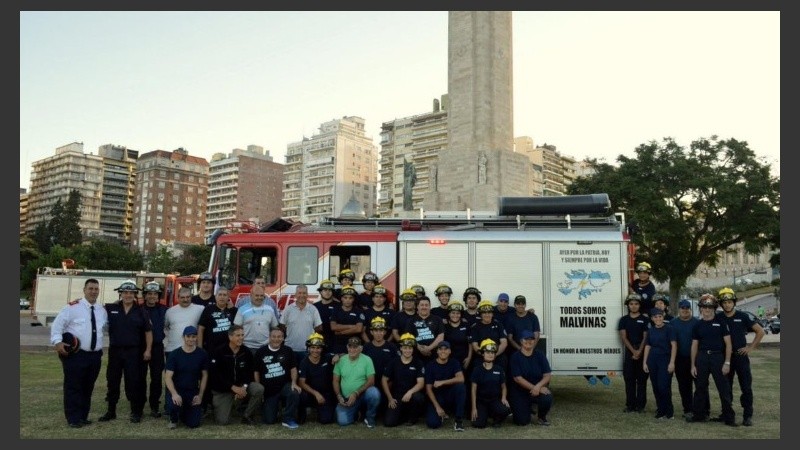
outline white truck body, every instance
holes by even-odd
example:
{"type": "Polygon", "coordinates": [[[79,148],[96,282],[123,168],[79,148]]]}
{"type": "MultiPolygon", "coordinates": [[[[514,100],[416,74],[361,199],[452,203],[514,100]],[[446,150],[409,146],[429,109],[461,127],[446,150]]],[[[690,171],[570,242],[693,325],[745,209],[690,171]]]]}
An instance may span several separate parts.
{"type": "MultiPolygon", "coordinates": [[[[625,314],[624,299],[627,294],[628,271],[626,266],[628,245],[621,232],[566,230],[558,231],[505,230],[501,231],[465,231],[401,232],[398,237],[399,247],[398,279],[401,287],[416,284],[433,287],[446,280],[453,290],[453,298],[460,298],[466,287],[475,286],[482,290],[482,298],[494,301],[502,291],[512,298],[520,294],[526,297],[528,307],[534,308],[542,326],[542,339],[546,344],[546,353],[554,373],[573,375],[614,375],[622,370],[623,348],[617,329],[618,320],[625,314]]],[[[430,295],[433,306],[439,306],[435,296],[430,295]]]]}

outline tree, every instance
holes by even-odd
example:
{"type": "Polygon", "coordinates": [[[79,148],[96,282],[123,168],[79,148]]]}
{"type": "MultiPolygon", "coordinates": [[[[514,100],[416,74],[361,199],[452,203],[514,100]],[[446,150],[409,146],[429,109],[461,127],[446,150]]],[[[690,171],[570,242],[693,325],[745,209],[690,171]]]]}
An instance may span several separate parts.
{"type": "Polygon", "coordinates": [[[192,245],[186,249],[176,263],[174,270],[179,272],[184,275],[201,273],[207,271],[211,254],[211,247],[203,245],[192,245]]]}
{"type": "MultiPolygon", "coordinates": [[[[598,173],[577,179],[568,189],[569,194],[608,193],[615,211],[625,212],[627,221],[637,229],[631,238],[641,259],[652,263],[654,279],[669,282],[671,298],[678,298],[681,289],[701,263],[716,266],[720,253],[741,242],[748,253],[757,253],[766,245],[779,245],[780,203],[780,180],[770,174],[770,166],[747,146],[747,142],[734,139],[720,140],[713,136],[693,141],[688,148],[682,147],[671,138],[665,138],[662,143],[652,141],[635,148],[635,158],[618,155],[617,166],[590,160],[598,173]]],[[[676,309],[676,302],[672,302],[672,310],[676,309]]]]}
{"type": "Polygon", "coordinates": [[[148,262],[148,271],[152,272],[171,273],[176,270],[177,259],[166,246],[160,246],[155,253],[150,255],[148,262]]]}
{"type": "Polygon", "coordinates": [[[92,269],[117,270],[138,271],[144,269],[144,263],[142,255],[137,251],[131,251],[126,247],[115,241],[110,241],[102,239],[94,239],[86,244],[73,247],[71,258],[75,260],[78,267],[92,269]]]}

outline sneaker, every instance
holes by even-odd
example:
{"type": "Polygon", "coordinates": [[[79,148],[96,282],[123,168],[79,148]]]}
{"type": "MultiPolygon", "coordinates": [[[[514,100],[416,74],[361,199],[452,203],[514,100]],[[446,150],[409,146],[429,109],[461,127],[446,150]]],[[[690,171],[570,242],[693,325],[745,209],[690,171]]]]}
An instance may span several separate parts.
{"type": "Polygon", "coordinates": [[[672,415],[663,415],[659,417],[657,417],[657,419],[662,420],[670,420],[674,418],[674,416],[672,415]]]}
{"type": "Polygon", "coordinates": [[[156,409],[152,409],[154,410],[151,410],[150,415],[152,418],[160,418],[162,417],[162,413],[156,409]]]}
{"type": "Polygon", "coordinates": [[[299,428],[299,425],[293,420],[288,420],[290,421],[286,421],[282,422],[282,426],[283,426],[291,430],[293,430],[299,428]]]}
{"type": "Polygon", "coordinates": [[[98,418],[99,423],[100,422],[104,422],[116,419],[116,414],[111,412],[106,412],[106,413],[98,418]]]}
{"type": "Polygon", "coordinates": [[[369,429],[370,427],[370,429],[375,427],[375,421],[367,418],[366,419],[365,417],[364,422],[369,429]]]}
{"type": "Polygon", "coordinates": [[[454,430],[458,432],[463,432],[464,430],[463,424],[461,420],[456,420],[454,424],[454,430]]]}
{"type": "Polygon", "coordinates": [[[142,415],[138,414],[131,414],[130,417],[130,422],[133,423],[140,423],[142,419],[142,415]]]}
{"type": "Polygon", "coordinates": [[[693,417],[693,413],[691,412],[687,412],[682,415],[683,418],[688,420],[692,418],[693,417]]]}
{"type": "Polygon", "coordinates": [[[168,424],[168,429],[176,429],[178,424],[175,422],[169,421],[168,424]]]}
{"type": "Polygon", "coordinates": [[[539,418],[537,421],[538,425],[543,426],[550,426],[550,422],[545,418],[539,418]]]}
{"type": "Polygon", "coordinates": [[[753,426],[753,422],[751,417],[746,417],[748,418],[744,418],[743,421],[742,425],[745,426],[753,426]]]}

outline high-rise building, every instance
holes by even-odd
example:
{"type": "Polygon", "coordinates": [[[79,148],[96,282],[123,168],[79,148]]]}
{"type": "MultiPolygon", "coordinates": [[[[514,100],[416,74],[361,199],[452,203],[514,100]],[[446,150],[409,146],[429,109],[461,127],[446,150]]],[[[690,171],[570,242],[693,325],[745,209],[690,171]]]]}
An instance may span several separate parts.
{"type": "Polygon", "coordinates": [[[99,154],[103,159],[103,179],[101,193],[100,228],[103,236],[114,239],[125,245],[129,245],[131,236],[133,215],[133,204],[135,188],[135,170],[139,152],[119,145],[107,144],[99,147],[99,154]]]}
{"type": "Polygon", "coordinates": [[[159,245],[172,247],[175,251],[190,245],[203,244],[205,239],[206,205],[209,171],[209,163],[206,159],[189,155],[185,149],[181,148],[171,151],[157,150],[142,154],[137,161],[133,227],[131,238],[131,247],[146,255],[155,252],[159,245]]]}
{"type": "Polygon", "coordinates": [[[335,119],[321,124],[318,132],[311,137],[288,145],[283,175],[283,199],[282,216],[308,223],[315,222],[324,217],[338,217],[352,196],[361,204],[366,215],[373,216],[376,210],[377,170],[376,148],[371,137],[366,136],[364,119],[356,116],[346,116],[341,119],[335,119]]]}
{"type": "Polygon", "coordinates": [[[20,220],[20,236],[22,237],[25,233],[25,225],[27,220],[28,200],[28,196],[27,189],[23,188],[20,188],[20,202],[19,206],[20,220]]]}
{"type": "Polygon", "coordinates": [[[527,136],[515,137],[515,152],[526,155],[532,163],[532,196],[557,196],[566,195],[567,187],[578,177],[578,162],[572,157],[564,155],[557,151],[556,146],[547,144],[539,146],[534,146],[533,139],[527,136]]]}
{"type": "Polygon", "coordinates": [[[282,216],[283,165],[274,162],[267,149],[266,154],[263,147],[249,144],[246,149],[233,149],[231,154],[217,153],[212,156],[209,168],[208,202],[206,210],[205,232],[208,234],[219,228],[224,228],[232,221],[253,221],[259,224],[282,216]]]}
{"type": "Polygon", "coordinates": [[[433,188],[439,174],[438,158],[439,152],[447,146],[447,95],[444,94],[441,101],[434,99],[432,112],[384,122],[381,129],[380,174],[380,189],[378,213],[380,217],[414,217],[419,215],[418,211],[423,205],[425,193],[433,188]],[[407,184],[411,189],[406,189],[407,184]]]}
{"type": "Polygon", "coordinates": [[[530,194],[531,164],[526,156],[514,152],[513,137],[512,13],[508,11],[450,11],[448,17],[448,146],[440,152],[438,165],[441,169],[437,181],[426,194],[424,204],[426,210],[461,210],[496,211],[500,196],[526,196],[530,194]]]}
{"type": "Polygon", "coordinates": [[[81,215],[79,226],[84,237],[88,237],[100,235],[101,198],[103,179],[103,158],[97,155],[85,154],[83,142],[74,142],[57,148],[55,155],[32,163],[30,191],[28,199],[28,213],[25,228],[27,233],[32,233],[40,223],[47,224],[51,218],[50,215],[52,208],[59,199],[63,205],[67,202],[71,191],[76,189],[81,195],[81,215]]]}

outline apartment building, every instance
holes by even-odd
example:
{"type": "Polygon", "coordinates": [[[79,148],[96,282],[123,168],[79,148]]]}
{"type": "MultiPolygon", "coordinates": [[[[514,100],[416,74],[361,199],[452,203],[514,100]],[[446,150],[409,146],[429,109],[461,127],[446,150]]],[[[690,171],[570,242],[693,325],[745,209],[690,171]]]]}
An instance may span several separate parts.
{"type": "Polygon", "coordinates": [[[136,186],[134,198],[134,206],[133,229],[131,235],[131,247],[146,255],[155,252],[159,245],[165,245],[177,250],[185,246],[203,244],[205,239],[206,203],[209,178],[209,162],[203,158],[189,155],[187,150],[180,148],[172,151],[157,150],[142,154],[137,161],[136,170],[136,186]]]}
{"type": "Polygon", "coordinates": [[[100,225],[101,207],[101,196],[104,170],[103,157],[97,155],[84,153],[84,143],[74,142],[57,148],[53,156],[33,162],[30,180],[30,191],[28,197],[27,217],[25,226],[26,234],[32,234],[40,223],[46,223],[51,219],[50,212],[58,200],[63,204],[67,202],[70,192],[74,189],[80,192],[82,200],[79,226],[84,237],[98,236],[102,233],[100,225]]]}
{"type": "Polygon", "coordinates": [[[205,233],[209,234],[219,228],[223,228],[233,221],[251,221],[260,224],[281,216],[282,212],[283,165],[276,162],[262,146],[248,145],[246,149],[233,149],[231,153],[215,153],[211,159],[209,169],[208,202],[206,212],[205,233]]]}
{"type": "Polygon", "coordinates": [[[545,144],[540,146],[533,146],[533,138],[526,136],[514,138],[515,152],[527,155],[533,165],[534,169],[541,168],[541,178],[534,181],[535,186],[532,188],[536,191],[531,195],[552,196],[566,195],[567,187],[577,178],[578,166],[575,158],[561,154],[554,145],[545,144]]]}
{"type": "Polygon", "coordinates": [[[103,180],[101,190],[100,230],[103,236],[114,239],[128,246],[130,242],[132,227],[135,186],[135,172],[139,151],[130,149],[120,145],[108,144],[99,147],[99,154],[103,159],[103,180]]]}
{"type": "Polygon", "coordinates": [[[385,122],[381,125],[380,158],[380,193],[378,201],[378,213],[380,217],[407,217],[418,216],[426,195],[437,181],[439,176],[445,176],[448,168],[437,168],[439,151],[447,147],[448,138],[447,105],[448,98],[445,93],[440,100],[434,99],[431,112],[385,122]],[[408,171],[413,171],[413,175],[409,175],[408,171]],[[406,182],[406,176],[412,178],[406,182]]]}
{"type": "Polygon", "coordinates": [[[27,220],[28,200],[28,193],[26,188],[20,188],[20,201],[19,205],[20,221],[20,237],[22,237],[25,233],[26,224],[27,220]]]}
{"type": "Polygon", "coordinates": [[[347,116],[322,123],[314,136],[288,144],[283,174],[282,217],[312,223],[324,217],[339,217],[352,196],[361,204],[366,215],[373,216],[376,210],[377,178],[377,150],[370,137],[365,134],[365,119],[355,116],[347,116]]]}

